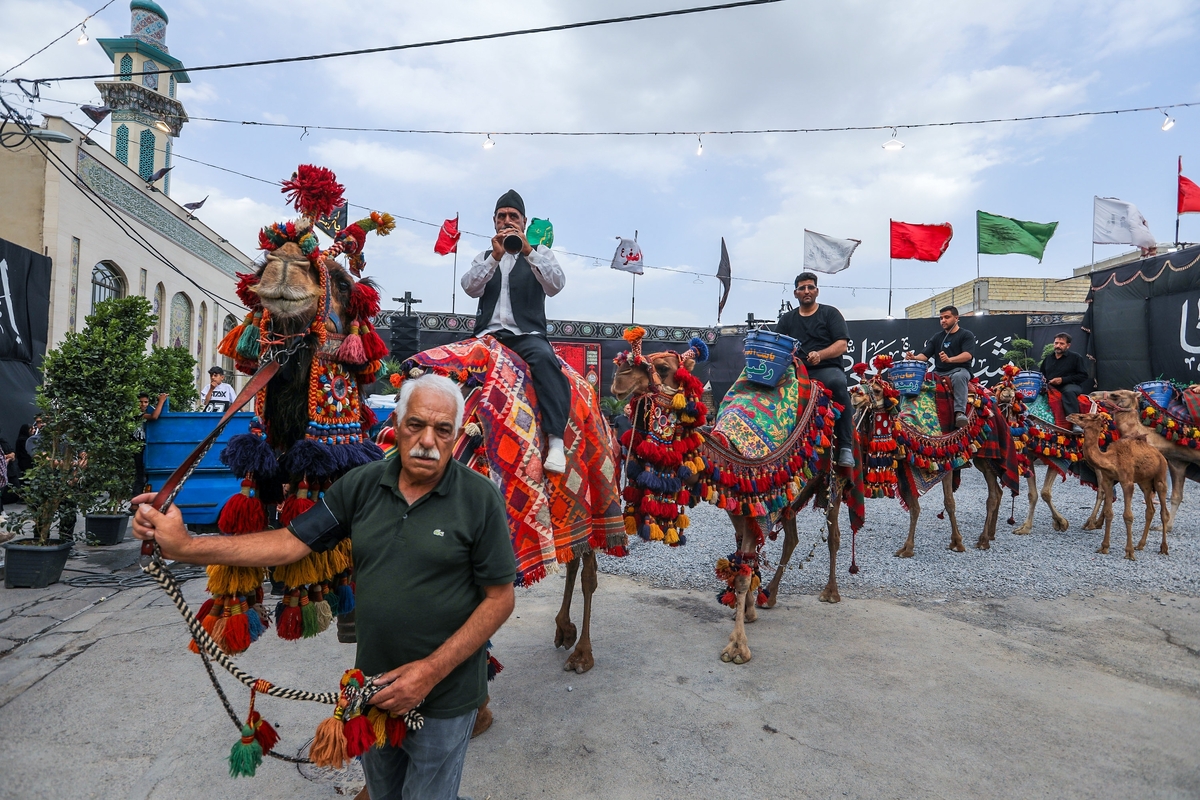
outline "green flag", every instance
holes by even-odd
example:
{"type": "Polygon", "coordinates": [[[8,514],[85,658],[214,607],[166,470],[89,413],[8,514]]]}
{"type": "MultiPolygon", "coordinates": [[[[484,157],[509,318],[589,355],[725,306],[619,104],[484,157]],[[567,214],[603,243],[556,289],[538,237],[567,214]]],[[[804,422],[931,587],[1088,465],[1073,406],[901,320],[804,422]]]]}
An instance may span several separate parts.
{"type": "Polygon", "coordinates": [[[1040,263],[1046,246],[1056,230],[1058,222],[1044,223],[1024,221],[992,214],[979,210],[977,214],[977,228],[978,254],[1006,254],[1015,253],[1028,255],[1037,258],[1040,263]]]}

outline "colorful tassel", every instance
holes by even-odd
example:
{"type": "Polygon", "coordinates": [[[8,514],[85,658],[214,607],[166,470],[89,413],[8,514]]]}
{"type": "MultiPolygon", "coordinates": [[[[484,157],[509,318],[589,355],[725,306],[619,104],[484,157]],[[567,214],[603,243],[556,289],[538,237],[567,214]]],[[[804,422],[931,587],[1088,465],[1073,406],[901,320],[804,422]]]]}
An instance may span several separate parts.
{"type": "Polygon", "coordinates": [[[253,777],[258,766],[262,763],[263,749],[255,738],[252,728],[248,725],[243,725],[240,740],[233,745],[229,758],[229,769],[230,777],[253,777]]]}
{"type": "Polygon", "coordinates": [[[239,493],[232,496],[225,504],[218,519],[218,528],[222,533],[231,534],[251,533],[266,530],[268,524],[264,506],[254,495],[255,485],[253,479],[247,478],[242,481],[239,493]]]}
{"type": "Polygon", "coordinates": [[[347,744],[342,718],[344,713],[344,700],[340,700],[333,716],[322,721],[317,728],[309,752],[309,758],[315,766],[342,770],[348,759],[347,744]]]}
{"type": "Polygon", "coordinates": [[[344,733],[347,745],[346,752],[351,757],[359,757],[376,744],[376,737],[373,725],[365,715],[357,714],[345,722],[344,733]]]}
{"type": "Polygon", "coordinates": [[[336,354],[336,358],[339,362],[352,365],[359,365],[367,363],[368,359],[364,350],[358,322],[352,324],[349,334],[345,337],[336,354]]]}

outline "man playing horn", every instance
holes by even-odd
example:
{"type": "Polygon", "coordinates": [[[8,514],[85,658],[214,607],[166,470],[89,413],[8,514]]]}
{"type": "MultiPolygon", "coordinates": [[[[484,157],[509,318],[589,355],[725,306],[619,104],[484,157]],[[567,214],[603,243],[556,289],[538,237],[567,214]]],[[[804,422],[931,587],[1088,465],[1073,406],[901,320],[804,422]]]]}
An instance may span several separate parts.
{"type": "Polygon", "coordinates": [[[461,282],[466,295],[480,299],[474,329],[477,336],[490,334],[521,357],[529,367],[540,410],[542,428],[547,437],[548,451],[542,465],[546,472],[564,473],[566,466],[563,438],[569,410],[570,386],[561,369],[558,358],[547,338],[546,297],[558,294],[565,284],[565,276],[550,248],[543,245],[533,248],[526,238],[525,206],[520,194],[511,189],[497,200],[494,216],[495,235],[490,248],[477,255],[461,282]]]}

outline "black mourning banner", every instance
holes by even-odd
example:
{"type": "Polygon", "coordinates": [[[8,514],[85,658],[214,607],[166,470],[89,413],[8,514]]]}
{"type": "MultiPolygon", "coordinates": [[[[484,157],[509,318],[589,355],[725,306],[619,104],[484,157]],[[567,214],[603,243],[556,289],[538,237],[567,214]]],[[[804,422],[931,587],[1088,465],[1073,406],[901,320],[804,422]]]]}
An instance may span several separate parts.
{"type": "Polygon", "coordinates": [[[0,238],[0,360],[20,361],[29,364],[39,363],[45,352],[48,323],[51,265],[50,259],[0,238]]]}

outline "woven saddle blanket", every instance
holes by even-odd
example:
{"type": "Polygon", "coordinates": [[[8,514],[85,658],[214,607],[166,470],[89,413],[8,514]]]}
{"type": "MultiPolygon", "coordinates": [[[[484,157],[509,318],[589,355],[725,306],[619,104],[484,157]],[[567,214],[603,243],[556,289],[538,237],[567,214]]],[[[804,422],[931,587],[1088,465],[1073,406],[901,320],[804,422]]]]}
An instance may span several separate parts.
{"type": "Polygon", "coordinates": [[[539,414],[531,374],[524,361],[489,335],[426,350],[405,362],[404,372],[418,366],[444,374],[456,373],[470,390],[465,402],[464,422],[478,422],[483,432],[483,443],[476,447],[467,435],[457,441],[455,455],[496,482],[504,499],[517,567],[517,585],[529,585],[541,579],[556,563],[566,563],[588,547],[620,552],[627,540],[623,524],[612,435],[593,388],[565,362],[559,362],[572,387],[568,424],[563,436],[568,468],[561,476],[543,472],[539,414]]]}
{"type": "Polygon", "coordinates": [[[727,441],[730,446],[745,458],[762,459],[777,451],[790,437],[801,414],[812,397],[812,382],[803,367],[798,371],[794,363],[788,370],[778,386],[773,389],[748,380],[744,371],[726,394],[719,407],[712,432],[727,441]]]}

